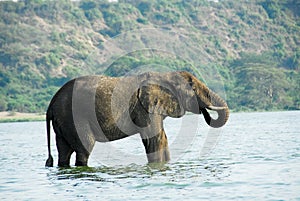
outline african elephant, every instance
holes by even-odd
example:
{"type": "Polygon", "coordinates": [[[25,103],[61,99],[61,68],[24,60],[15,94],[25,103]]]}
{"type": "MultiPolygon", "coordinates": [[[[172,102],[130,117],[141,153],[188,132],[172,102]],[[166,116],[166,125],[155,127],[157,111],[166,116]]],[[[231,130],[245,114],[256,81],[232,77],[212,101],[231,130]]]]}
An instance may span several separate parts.
{"type": "Polygon", "coordinates": [[[170,160],[167,137],[163,127],[163,121],[167,116],[177,118],[181,117],[188,111],[197,114],[203,114],[208,125],[215,128],[223,126],[229,118],[229,110],[227,104],[216,94],[194,76],[187,72],[170,72],[164,73],[148,72],[136,76],[120,77],[111,77],[100,75],[79,77],[68,82],[55,94],[50,103],[46,115],[46,120],[48,147],[48,151],[49,157],[46,162],[46,166],[53,166],[53,160],[50,150],[50,120],[56,135],[56,143],[58,151],[58,166],[69,166],[71,154],[76,151],[76,166],[86,166],[91,152],[96,141],[105,142],[116,140],[135,134],[139,133],[146,151],[148,162],[166,162],[170,160]],[[212,119],[207,110],[215,110],[218,114],[217,119],[212,119]]]}

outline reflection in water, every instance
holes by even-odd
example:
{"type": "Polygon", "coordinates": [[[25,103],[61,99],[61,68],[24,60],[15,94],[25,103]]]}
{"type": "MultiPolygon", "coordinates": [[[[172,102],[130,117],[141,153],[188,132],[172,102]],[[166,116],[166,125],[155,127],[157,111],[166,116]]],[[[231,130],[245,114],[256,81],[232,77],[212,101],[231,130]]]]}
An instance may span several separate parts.
{"type": "MultiPolygon", "coordinates": [[[[141,166],[133,164],[127,166],[111,167],[101,166],[103,167],[79,167],[61,168],[57,168],[52,171],[49,176],[53,178],[53,176],[58,178],[56,179],[76,179],[80,178],[84,180],[88,180],[104,182],[113,182],[113,180],[129,178],[149,177],[152,175],[153,171],[152,171],[150,166],[141,166]]],[[[164,167],[160,169],[156,169],[162,171],[163,171],[164,167]]]]}
{"type": "Polygon", "coordinates": [[[131,179],[135,178],[138,179],[148,179],[150,180],[154,178],[163,176],[165,181],[181,181],[192,182],[189,180],[205,181],[218,180],[225,177],[229,176],[228,170],[229,165],[222,163],[213,163],[207,161],[200,165],[198,160],[194,162],[179,163],[169,164],[163,164],[157,163],[144,165],[140,165],[132,164],[125,166],[116,166],[110,167],[106,166],[96,167],[81,167],[59,168],[49,168],[50,171],[48,175],[51,180],[55,179],[59,180],[70,179],[78,179],[91,181],[106,182],[118,182],[118,180],[130,178],[131,179]]]}
{"type": "MultiPolygon", "coordinates": [[[[91,167],[51,168],[45,168],[44,164],[47,157],[47,148],[45,136],[45,122],[39,122],[0,124],[0,200],[46,200],[53,196],[58,200],[160,200],[164,199],[177,200],[299,200],[300,174],[300,123],[300,114],[298,110],[289,112],[255,113],[232,113],[228,123],[223,129],[221,133],[209,133],[202,122],[191,144],[182,155],[177,155],[178,160],[174,160],[174,149],[171,153],[172,158],[170,163],[145,165],[146,159],[141,141],[138,137],[129,139],[127,144],[116,141],[113,146],[120,150],[131,151],[128,157],[120,160],[114,154],[103,157],[97,154],[91,157],[91,167]],[[141,163],[129,161],[136,156],[142,158],[141,163]],[[117,165],[107,165],[112,163],[117,165]]],[[[177,123],[171,120],[166,126],[169,130],[168,135],[170,144],[175,142],[176,133],[177,123]]],[[[55,147],[54,136],[52,144],[53,155],[57,163],[57,152],[55,147]]],[[[180,148],[181,142],[177,140],[178,144],[172,148],[180,148]]]]}

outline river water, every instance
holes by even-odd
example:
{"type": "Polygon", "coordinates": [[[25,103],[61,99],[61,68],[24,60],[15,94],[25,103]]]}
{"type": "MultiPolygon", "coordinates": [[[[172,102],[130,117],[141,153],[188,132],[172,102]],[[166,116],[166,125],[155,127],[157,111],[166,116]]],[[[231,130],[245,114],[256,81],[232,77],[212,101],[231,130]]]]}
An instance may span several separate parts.
{"type": "MultiPolygon", "coordinates": [[[[201,116],[189,115],[185,120],[166,118],[165,125],[171,151],[171,162],[164,165],[147,165],[143,147],[138,135],[110,143],[97,143],[89,162],[89,167],[78,168],[74,167],[65,169],[56,167],[45,169],[44,164],[47,157],[47,150],[45,128],[45,122],[9,123],[0,123],[0,200],[48,200],[52,199],[65,200],[159,200],[167,199],[172,200],[300,200],[300,111],[290,111],[288,112],[249,113],[232,113],[229,122],[222,129],[212,129],[208,127],[201,116]]],[[[55,161],[57,164],[57,152],[55,146],[54,135],[52,132],[52,150],[55,161]]],[[[71,163],[74,164],[74,156],[71,163]]]]}

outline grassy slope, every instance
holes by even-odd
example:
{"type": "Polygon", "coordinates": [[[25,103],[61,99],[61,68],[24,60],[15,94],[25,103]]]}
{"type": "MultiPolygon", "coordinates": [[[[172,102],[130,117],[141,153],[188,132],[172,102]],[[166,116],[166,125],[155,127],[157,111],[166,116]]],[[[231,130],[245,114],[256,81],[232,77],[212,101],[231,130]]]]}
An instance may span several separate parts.
{"type": "MultiPolygon", "coordinates": [[[[125,74],[138,66],[148,66],[153,64],[158,68],[165,66],[174,69],[189,69],[188,64],[206,74],[214,72],[210,69],[217,69],[222,77],[217,77],[225,83],[226,94],[230,107],[234,110],[265,110],[300,109],[300,99],[299,95],[300,85],[299,65],[300,61],[299,36],[299,3],[295,1],[260,1],[241,3],[232,0],[217,3],[205,1],[180,1],[176,0],[168,1],[120,1],[120,3],[102,3],[90,1],[72,2],[66,1],[52,2],[35,0],[16,3],[10,2],[0,2],[0,111],[11,110],[23,112],[45,112],[48,103],[57,89],[68,80],[79,75],[103,73],[115,76],[125,74]],[[96,52],[101,45],[112,38],[129,31],[155,27],[177,33],[192,39],[191,48],[198,47],[201,63],[189,63],[171,55],[153,51],[132,53],[116,60],[107,71],[94,63],[88,66],[83,64],[96,52]]],[[[136,42],[144,46],[146,42],[140,38],[136,38],[136,42]]],[[[206,80],[213,89],[215,80],[206,80]]]]}

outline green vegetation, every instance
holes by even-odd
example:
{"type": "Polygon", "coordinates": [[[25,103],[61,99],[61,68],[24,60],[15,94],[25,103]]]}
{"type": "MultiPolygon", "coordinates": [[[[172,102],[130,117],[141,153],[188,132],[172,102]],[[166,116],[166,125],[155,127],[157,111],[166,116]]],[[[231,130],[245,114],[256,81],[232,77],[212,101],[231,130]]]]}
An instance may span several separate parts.
{"type": "MultiPolygon", "coordinates": [[[[151,69],[161,71],[166,69],[195,71],[192,69],[199,69],[203,74],[210,73],[210,69],[217,69],[220,75],[219,80],[223,82],[226,90],[226,97],[230,107],[236,111],[287,110],[300,109],[300,50],[299,46],[300,36],[300,22],[299,17],[300,3],[296,0],[260,0],[240,2],[232,0],[216,2],[204,0],[200,1],[196,0],[187,1],[177,0],[121,0],[117,3],[87,0],[73,2],[66,0],[58,1],[25,0],[17,2],[0,1],[0,111],[37,112],[44,112],[51,98],[55,94],[56,90],[68,80],[81,75],[101,73],[113,76],[127,75],[133,72],[151,69]],[[104,42],[123,33],[130,31],[150,28],[160,28],[180,34],[192,39],[193,43],[189,46],[200,48],[199,57],[203,58],[203,63],[190,63],[179,56],[152,50],[143,50],[125,55],[116,59],[107,69],[95,64],[91,65],[82,65],[93,53],[101,48],[104,42]]],[[[136,38],[136,43],[145,48],[146,40],[141,38],[136,38]]],[[[210,86],[218,84],[213,80],[206,80],[210,86]]]]}

